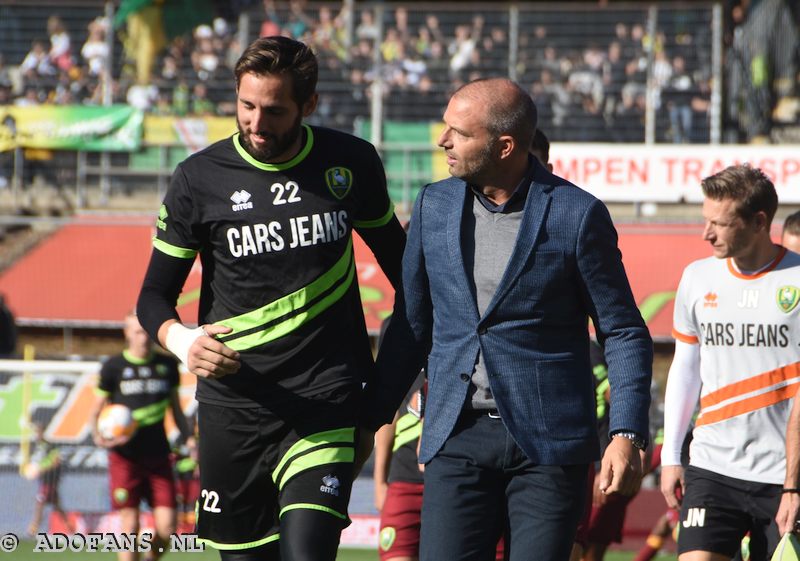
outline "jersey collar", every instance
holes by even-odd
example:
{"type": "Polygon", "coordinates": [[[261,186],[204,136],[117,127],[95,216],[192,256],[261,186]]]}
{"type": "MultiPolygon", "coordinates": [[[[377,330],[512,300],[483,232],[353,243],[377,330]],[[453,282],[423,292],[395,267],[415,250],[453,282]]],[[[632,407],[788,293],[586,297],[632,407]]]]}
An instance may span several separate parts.
{"type": "Polygon", "coordinates": [[[261,162],[252,157],[241,145],[239,141],[240,133],[236,133],[231,137],[235,148],[241,157],[247,162],[256,168],[268,171],[281,171],[293,167],[303,161],[310,152],[313,146],[314,139],[312,130],[310,126],[303,124],[303,128],[305,131],[306,142],[296,156],[285,162],[274,164],[261,162]]]}
{"type": "Polygon", "coordinates": [[[746,280],[752,280],[760,278],[776,268],[787,252],[786,248],[781,247],[781,248],[774,260],[759,271],[749,274],[743,273],[736,268],[732,258],[727,258],[727,266],[730,273],[735,277],[746,280]]]}
{"type": "Polygon", "coordinates": [[[141,365],[148,364],[152,359],[154,355],[153,351],[150,352],[146,358],[139,358],[134,356],[126,349],[122,351],[122,353],[125,360],[132,364],[137,365],[141,365]]]}

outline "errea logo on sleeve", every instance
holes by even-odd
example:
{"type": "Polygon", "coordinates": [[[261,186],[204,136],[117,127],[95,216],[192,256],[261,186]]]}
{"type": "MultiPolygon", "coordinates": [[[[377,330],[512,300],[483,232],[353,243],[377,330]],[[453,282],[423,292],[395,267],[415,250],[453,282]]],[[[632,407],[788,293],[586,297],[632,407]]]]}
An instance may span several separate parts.
{"type": "Polygon", "coordinates": [[[253,203],[249,202],[251,197],[250,193],[243,189],[233,193],[230,198],[234,203],[231,207],[233,211],[238,211],[245,210],[253,208],[253,203]]]}

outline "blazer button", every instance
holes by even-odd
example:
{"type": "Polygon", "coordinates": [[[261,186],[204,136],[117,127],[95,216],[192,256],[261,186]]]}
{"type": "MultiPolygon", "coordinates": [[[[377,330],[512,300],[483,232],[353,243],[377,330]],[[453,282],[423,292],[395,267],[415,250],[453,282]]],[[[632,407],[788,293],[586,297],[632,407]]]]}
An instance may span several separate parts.
{"type": "Polygon", "coordinates": [[[464,373],[463,372],[460,376],[461,380],[465,382],[467,382],[470,380],[470,376],[468,374],[464,373]]]}
{"type": "Polygon", "coordinates": [[[479,328],[478,334],[481,335],[486,335],[488,332],[488,328],[484,327],[480,329],[479,328]]]}

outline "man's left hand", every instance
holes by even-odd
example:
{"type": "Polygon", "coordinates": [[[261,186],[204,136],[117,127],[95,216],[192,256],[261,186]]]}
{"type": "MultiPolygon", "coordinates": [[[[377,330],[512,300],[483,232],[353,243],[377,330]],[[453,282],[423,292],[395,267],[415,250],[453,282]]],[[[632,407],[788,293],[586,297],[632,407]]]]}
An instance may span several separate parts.
{"type": "Polygon", "coordinates": [[[598,488],[605,494],[617,493],[627,496],[634,496],[640,488],[643,475],[643,463],[645,452],[634,447],[630,439],[620,436],[612,438],[602,458],[601,469],[598,479],[598,488]]]}

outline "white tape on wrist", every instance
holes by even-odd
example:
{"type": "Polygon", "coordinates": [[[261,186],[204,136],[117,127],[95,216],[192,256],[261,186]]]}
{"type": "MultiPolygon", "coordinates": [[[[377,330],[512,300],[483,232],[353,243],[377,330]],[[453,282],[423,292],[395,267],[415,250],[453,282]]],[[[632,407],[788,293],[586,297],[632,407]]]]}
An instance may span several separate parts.
{"type": "Polygon", "coordinates": [[[188,368],[188,357],[189,349],[196,339],[207,334],[202,327],[190,329],[179,323],[173,323],[168,329],[166,336],[166,347],[171,352],[188,368]]]}

